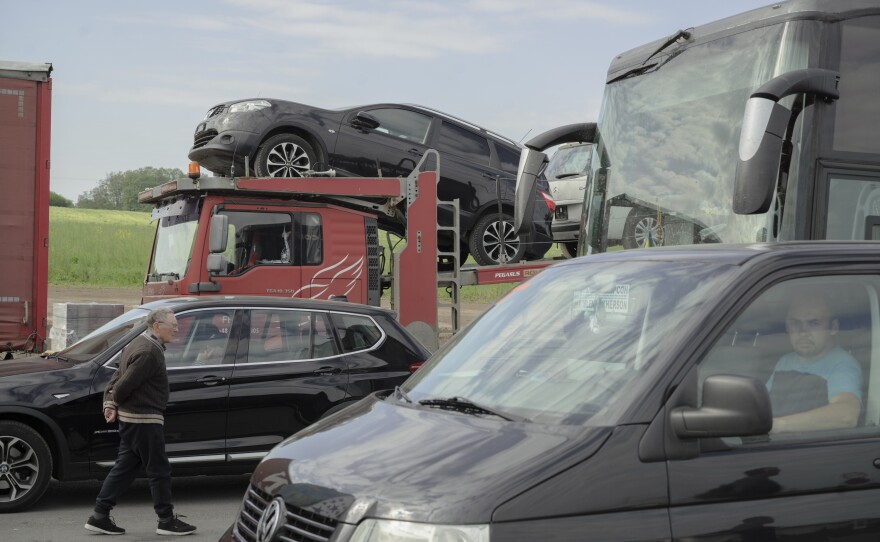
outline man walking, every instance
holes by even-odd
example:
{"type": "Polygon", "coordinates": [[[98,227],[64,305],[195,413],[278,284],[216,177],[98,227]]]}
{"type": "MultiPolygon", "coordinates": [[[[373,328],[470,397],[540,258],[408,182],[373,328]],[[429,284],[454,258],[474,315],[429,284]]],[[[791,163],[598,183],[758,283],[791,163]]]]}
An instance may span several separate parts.
{"type": "Polygon", "coordinates": [[[162,535],[189,535],[197,528],[184,522],[174,513],[171,498],[171,469],[165,448],[163,417],[169,395],[169,386],[164,356],[165,344],[173,340],[177,332],[177,321],[171,309],[161,308],[149,312],[147,319],[147,331],[125,348],[119,368],[110,380],[103,397],[103,414],[107,423],[119,422],[120,445],[116,462],[105,480],[97,497],[94,510],[84,527],[88,530],[103,534],[120,535],[126,532],[108,516],[119,498],[128,488],[142,467],[146,471],[156,513],[159,519],[156,533],[162,535]]]}

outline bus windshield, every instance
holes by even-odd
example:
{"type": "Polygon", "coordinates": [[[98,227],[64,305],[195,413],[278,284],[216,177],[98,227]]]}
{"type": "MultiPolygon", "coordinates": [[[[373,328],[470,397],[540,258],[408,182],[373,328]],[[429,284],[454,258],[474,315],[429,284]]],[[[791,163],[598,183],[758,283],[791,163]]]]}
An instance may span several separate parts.
{"type": "Polygon", "coordinates": [[[586,220],[579,237],[587,242],[591,251],[603,251],[616,246],[626,248],[707,243],[744,243],[771,240],[770,215],[734,215],[731,205],[743,109],[751,92],[767,80],[790,70],[808,67],[810,40],[815,35],[815,22],[795,21],[758,28],[706,42],[697,41],[664,51],[671,56],[647,73],[636,72],[607,85],[598,122],[598,138],[590,168],[590,188],[585,195],[586,220]]]}

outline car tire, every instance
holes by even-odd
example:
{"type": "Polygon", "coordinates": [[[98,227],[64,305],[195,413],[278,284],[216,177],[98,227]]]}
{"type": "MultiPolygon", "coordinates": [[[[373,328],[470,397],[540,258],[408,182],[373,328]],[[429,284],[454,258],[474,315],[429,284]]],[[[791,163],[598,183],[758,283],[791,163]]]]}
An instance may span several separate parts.
{"type": "Polygon", "coordinates": [[[500,256],[502,249],[508,257],[506,263],[515,263],[521,260],[526,250],[526,244],[521,238],[513,234],[514,228],[513,219],[508,213],[502,213],[500,221],[498,213],[490,213],[481,217],[476,223],[469,236],[469,251],[478,265],[494,265],[500,263],[500,256]]]}
{"type": "Polygon", "coordinates": [[[563,256],[568,259],[575,258],[577,255],[577,241],[567,241],[558,243],[563,256]]]}
{"type": "Polygon", "coordinates": [[[255,172],[258,177],[302,177],[306,171],[313,170],[317,162],[317,155],[311,144],[297,135],[284,133],[275,135],[269,138],[260,145],[255,158],[255,172]]]}
{"type": "Polygon", "coordinates": [[[629,213],[624,226],[622,244],[625,249],[640,248],[648,246],[661,246],[664,244],[663,233],[663,229],[658,220],[657,213],[646,209],[635,208],[629,213]]]}
{"type": "Polygon", "coordinates": [[[25,424],[13,421],[1,421],[0,426],[0,513],[21,511],[33,505],[42,497],[49,485],[53,468],[51,452],[45,440],[37,431],[25,424]]]}

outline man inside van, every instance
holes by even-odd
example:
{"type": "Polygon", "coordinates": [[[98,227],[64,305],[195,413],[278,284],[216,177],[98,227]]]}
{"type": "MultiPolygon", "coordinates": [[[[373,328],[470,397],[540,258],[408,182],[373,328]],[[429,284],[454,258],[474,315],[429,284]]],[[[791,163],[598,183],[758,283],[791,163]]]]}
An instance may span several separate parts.
{"type": "Polygon", "coordinates": [[[860,365],[850,354],[835,344],[833,340],[839,329],[838,319],[833,316],[827,299],[816,294],[796,298],[789,306],[786,321],[786,329],[794,351],[783,356],[777,363],[767,383],[774,414],[772,432],[776,433],[823,430],[854,427],[859,419],[862,395],[862,374],[860,365]]]}

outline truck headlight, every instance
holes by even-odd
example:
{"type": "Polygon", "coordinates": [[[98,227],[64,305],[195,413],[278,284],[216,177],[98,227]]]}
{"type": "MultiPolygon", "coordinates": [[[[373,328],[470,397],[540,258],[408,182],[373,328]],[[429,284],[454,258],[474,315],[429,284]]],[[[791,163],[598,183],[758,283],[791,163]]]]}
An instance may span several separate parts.
{"type": "Polygon", "coordinates": [[[351,538],[351,542],[489,542],[489,525],[439,525],[388,520],[367,519],[360,523],[351,538]]]}
{"type": "Polygon", "coordinates": [[[246,101],[233,104],[229,107],[228,113],[239,113],[256,111],[272,106],[267,100],[253,100],[251,101],[246,101]]]}

